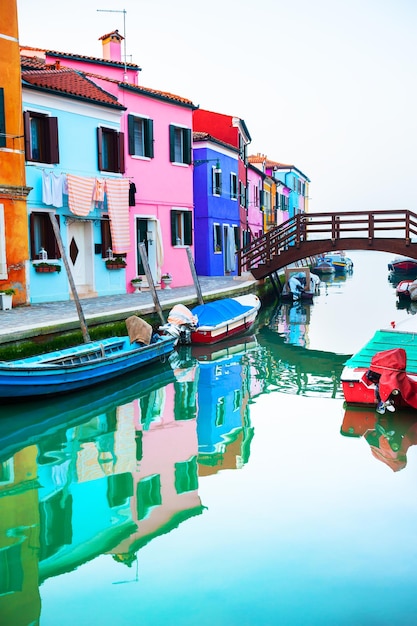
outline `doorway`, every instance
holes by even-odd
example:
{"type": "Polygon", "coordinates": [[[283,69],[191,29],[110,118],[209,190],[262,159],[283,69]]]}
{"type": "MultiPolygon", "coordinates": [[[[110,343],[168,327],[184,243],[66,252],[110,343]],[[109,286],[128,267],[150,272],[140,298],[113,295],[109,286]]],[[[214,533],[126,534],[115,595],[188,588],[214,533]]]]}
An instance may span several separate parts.
{"type": "Polygon", "coordinates": [[[90,221],[73,220],[68,223],[68,261],[77,291],[80,297],[84,296],[96,295],[93,288],[93,268],[92,235],[92,226],[90,221]]]}
{"type": "Polygon", "coordinates": [[[141,276],[145,276],[145,271],[139,251],[139,244],[143,243],[145,246],[148,262],[154,283],[157,282],[157,269],[156,246],[156,224],[155,220],[146,218],[136,218],[136,225],[137,275],[141,276]]]}

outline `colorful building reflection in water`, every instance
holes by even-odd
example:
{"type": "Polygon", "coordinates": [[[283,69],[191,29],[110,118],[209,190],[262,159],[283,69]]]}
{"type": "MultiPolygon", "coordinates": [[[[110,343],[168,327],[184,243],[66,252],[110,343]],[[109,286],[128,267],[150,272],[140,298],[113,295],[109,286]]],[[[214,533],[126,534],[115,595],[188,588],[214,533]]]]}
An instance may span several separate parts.
{"type": "Polygon", "coordinates": [[[102,554],[108,554],[124,568],[137,562],[139,550],[151,540],[174,529],[185,520],[205,512],[198,493],[198,477],[215,473],[222,469],[238,469],[248,461],[253,430],[250,425],[249,404],[251,394],[262,393],[263,377],[257,372],[261,359],[254,357],[260,349],[255,338],[240,344],[223,345],[220,350],[203,353],[186,349],[165,368],[149,371],[147,375],[126,377],[106,387],[63,397],[52,404],[48,401],[5,408],[0,425],[1,452],[0,462],[0,614],[2,623],[15,625],[37,623],[42,612],[39,586],[47,579],[70,571],[102,554]]]}

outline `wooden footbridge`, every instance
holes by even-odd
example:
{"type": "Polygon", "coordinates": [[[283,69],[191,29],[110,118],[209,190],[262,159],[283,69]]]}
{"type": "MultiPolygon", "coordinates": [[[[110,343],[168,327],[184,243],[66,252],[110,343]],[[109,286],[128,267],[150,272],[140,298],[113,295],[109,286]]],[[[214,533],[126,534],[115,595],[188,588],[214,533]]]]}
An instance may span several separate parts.
{"type": "Polygon", "coordinates": [[[417,259],[417,214],[406,210],[375,211],[332,213],[311,213],[299,214],[281,225],[270,230],[262,236],[252,241],[250,245],[237,252],[239,274],[245,271],[250,271],[256,279],[261,279],[295,262],[338,250],[369,250],[390,252],[394,255],[401,255],[417,259]]]}

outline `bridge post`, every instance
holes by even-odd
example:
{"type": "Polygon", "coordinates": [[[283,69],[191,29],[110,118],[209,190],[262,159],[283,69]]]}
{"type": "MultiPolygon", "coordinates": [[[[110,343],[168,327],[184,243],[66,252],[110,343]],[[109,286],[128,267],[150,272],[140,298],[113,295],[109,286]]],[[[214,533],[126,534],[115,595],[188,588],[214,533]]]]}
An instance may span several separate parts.
{"type": "Polygon", "coordinates": [[[411,242],[410,231],[410,212],[407,210],[405,214],[405,233],[406,245],[409,246],[411,242]]]}
{"type": "Polygon", "coordinates": [[[368,218],[368,242],[370,246],[372,244],[375,232],[375,218],[373,213],[369,213],[368,218]]]}

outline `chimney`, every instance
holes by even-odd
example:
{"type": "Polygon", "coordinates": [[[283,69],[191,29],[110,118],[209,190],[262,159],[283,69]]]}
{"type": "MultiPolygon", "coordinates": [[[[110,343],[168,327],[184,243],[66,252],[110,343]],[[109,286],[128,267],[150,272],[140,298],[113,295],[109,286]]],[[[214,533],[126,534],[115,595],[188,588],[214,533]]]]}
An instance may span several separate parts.
{"type": "Polygon", "coordinates": [[[103,57],[105,60],[116,61],[121,62],[121,43],[124,37],[116,30],[99,38],[102,42],[102,47],[103,57]]]}

